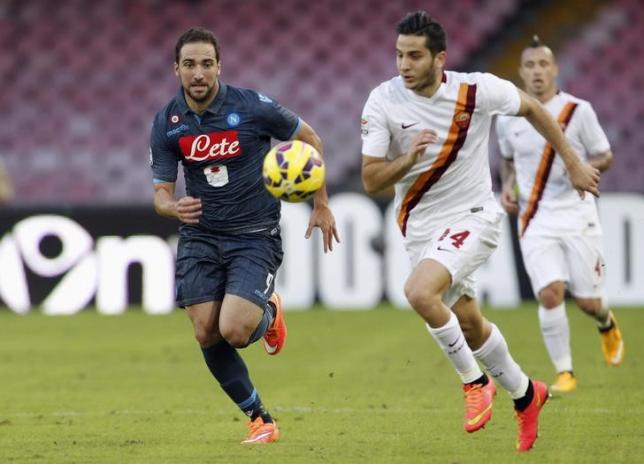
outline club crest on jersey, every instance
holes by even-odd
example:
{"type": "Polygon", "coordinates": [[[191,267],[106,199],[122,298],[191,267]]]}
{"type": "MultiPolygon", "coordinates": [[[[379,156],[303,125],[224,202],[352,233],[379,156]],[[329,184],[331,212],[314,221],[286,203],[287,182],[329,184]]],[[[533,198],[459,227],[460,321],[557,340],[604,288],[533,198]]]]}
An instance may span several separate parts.
{"type": "Polygon", "coordinates": [[[174,114],[172,115],[171,115],[169,119],[172,124],[176,124],[178,123],[180,119],[178,115],[174,114]]]}
{"type": "Polygon", "coordinates": [[[454,116],[454,122],[459,128],[464,129],[468,128],[470,121],[471,117],[469,113],[465,111],[461,111],[454,116]]]}
{"type": "Polygon", "coordinates": [[[194,135],[187,135],[179,138],[179,144],[182,154],[187,162],[198,162],[210,160],[218,160],[240,156],[242,152],[238,136],[238,132],[234,130],[213,132],[196,136],[194,135]]]}
{"type": "Polygon", "coordinates": [[[240,122],[240,118],[239,114],[232,112],[234,113],[230,113],[227,117],[227,123],[229,127],[236,127],[240,122]]]}

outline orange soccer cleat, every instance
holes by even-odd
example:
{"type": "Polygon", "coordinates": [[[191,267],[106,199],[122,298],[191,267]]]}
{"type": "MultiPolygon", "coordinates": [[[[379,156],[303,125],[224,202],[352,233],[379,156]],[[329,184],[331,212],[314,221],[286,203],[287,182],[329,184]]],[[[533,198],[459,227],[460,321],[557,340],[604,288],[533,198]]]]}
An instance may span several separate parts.
{"type": "Polygon", "coordinates": [[[486,385],[474,384],[467,384],[463,386],[464,393],[466,404],[464,423],[465,430],[469,433],[474,432],[484,427],[487,422],[491,419],[492,413],[492,403],[493,399],[496,394],[496,386],[490,377],[486,385]]]}
{"type": "Polygon", "coordinates": [[[533,399],[526,409],[522,411],[515,410],[515,414],[518,424],[518,434],[516,446],[517,451],[524,452],[532,448],[538,436],[538,418],[541,410],[550,395],[547,387],[542,381],[532,380],[534,392],[533,399]]]}
{"type": "Polygon", "coordinates": [[[554,393],[566,393],[571,392],[575,390],[577,386],[577,381],[573,373],[569,371],[565,371],[557,374],[555,381],[550,387],[550,391],[554,393]]]}
{"type": "Polygon", "coordinates": [[[617,323],[617,321],[611,310],[610,315],[612,322],[610,329],[604,330],[600,330],[602,351],[607,364],[613,366],[617,366],[622,363],[624,356],[624,345],[621,332],[617,323]]]}
{"type": "Polygon", "coordinates": [[[279,438],[279,430],[275,422],[269,422],[265,423],[261,417],[261,416],[248,423],[249,432],[247,438],[240,443],[243,444],[263,444],[277,441],[279,438]]]}
{"type": "Polygon", "coordinates": [[[283,313],[281,298],[278,293],[274,292],[270,297],[269,302],[273,303],[276,310],[274,319],[271,325],[267,330],[263,337],[264,339],[264,348],[269,355],[276,355],[281,351],[285,343],[287,335],[287,329],[283,313]]]}

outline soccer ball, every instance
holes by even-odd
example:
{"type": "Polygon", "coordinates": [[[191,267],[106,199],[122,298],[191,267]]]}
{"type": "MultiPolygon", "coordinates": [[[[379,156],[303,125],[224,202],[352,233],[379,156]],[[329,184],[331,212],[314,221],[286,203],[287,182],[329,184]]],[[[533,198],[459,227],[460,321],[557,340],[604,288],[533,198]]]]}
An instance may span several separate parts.
{"type": "Polygon", "coordinates": [[[323,186],[325,175],[325,166],[322,158],[314,147],[304,142],[296,140],[276,144],[265,156],[263,166],[263,177],[266,188],[276,198],[289,202],[302,202],[310,197],[323,186]]]}

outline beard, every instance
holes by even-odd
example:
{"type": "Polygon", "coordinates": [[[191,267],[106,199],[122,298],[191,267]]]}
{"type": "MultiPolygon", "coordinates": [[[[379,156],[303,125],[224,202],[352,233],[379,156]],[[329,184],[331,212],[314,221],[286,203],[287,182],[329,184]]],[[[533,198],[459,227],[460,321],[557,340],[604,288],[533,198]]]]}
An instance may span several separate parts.
{"type": "Polygon", "coordinates": [[[411,90],[418,93],[423,93],[423,91],[434,86],[437,80],[436,66],[433,62],[426,74],[424,78],[417,83],[411,90]]]}
{"type": "Polygon", "coordinates": [[[212,86],[208,86],[206,92],[201,95],[202,96],[196,95],[195,94],[190,87],[186,88],[185,90],[192,100],[198,103],[201,103],[207,101],[212,95],[214,89],[214,85],[210,85],[212,86]]]}

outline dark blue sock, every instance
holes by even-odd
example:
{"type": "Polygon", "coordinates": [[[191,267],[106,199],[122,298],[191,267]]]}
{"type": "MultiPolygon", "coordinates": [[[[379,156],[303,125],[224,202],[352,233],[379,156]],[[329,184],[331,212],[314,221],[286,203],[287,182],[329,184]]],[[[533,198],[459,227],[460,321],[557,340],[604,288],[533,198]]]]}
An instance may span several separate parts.
{"type": "Polygon", "coordinates": [[[238,406],[246,415],[253,419],[261,415],[265,422],[272,422],[272,419],[263,406],[261,400],[250,379],[246,365],[235,349],[225,341],[220,342],[207,348],[201,348],[207,365],[210,371],[225,392],[238,406]]]}
{"type": "Polygon", "coordinates": [[[261,338],[265,333],[268,328],[274,320],[275,310],[269,302],[267,304],[262,317],[255,330],[251,335],[248,343],[251,344],[255,342],[261,338]]]}

